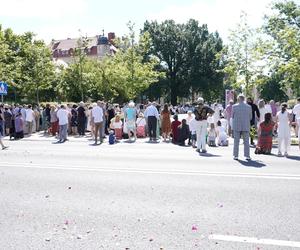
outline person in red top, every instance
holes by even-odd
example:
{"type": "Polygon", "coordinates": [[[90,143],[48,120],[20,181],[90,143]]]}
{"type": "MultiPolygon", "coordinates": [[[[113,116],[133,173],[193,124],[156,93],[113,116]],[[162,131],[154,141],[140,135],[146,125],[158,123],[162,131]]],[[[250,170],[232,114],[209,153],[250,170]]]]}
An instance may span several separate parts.
{"type": "Polygon", "coordinates": [[[256,154],[270,154],[272,149],[272,139],[273,131],[275,123],[272,120],[272,114],[270,113],[266,113],[265,116],[264,122],[260,123],[258,131],[258,144],[255,151],[256,154]]]}
{"type": "Polygon", "coordinates": [[[179,136],[178,131],[178,127],[182,124],[180,123],[182,122],[178,121],[178,117],[179,116],[175,115],[173,117],[174,120],[171,125],[172,133],[172,139],[173,137],[172,142],[175,144],[179,143],[178,142],[178,138],[179,136]]]}

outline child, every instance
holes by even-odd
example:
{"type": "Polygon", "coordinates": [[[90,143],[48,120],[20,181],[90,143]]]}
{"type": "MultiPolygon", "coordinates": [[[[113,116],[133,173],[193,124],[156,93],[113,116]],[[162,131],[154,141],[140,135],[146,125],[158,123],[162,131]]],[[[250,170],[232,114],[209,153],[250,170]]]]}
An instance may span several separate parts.
{"type": "MultiPolygon", "coordinates": [[[[224,118],[224,116],[221,116],[220,122],[222,127],[226,130],[224,131],[228,131],[228,126],[229,128],[228,124],[229,126],[227,119],[224,118]]],[[[218,123],[217,121],[217,126],[219,126],[218,123]]]]}
{"type": "Polygon", "coordinates": [[[215,147],[216,145],[215,140],[216,142],[216,132],[214,123],[212,123],[211,122],[210,127],[208,130],[208,145],[211,147],[215,147]]]}
{"type": "Polygon", "coordinates": [[[117,140],[121,140],[123,135],[123,129],[122,131],[123,124],[121,120],[121,119],[120,115],[117,114],[111,121],[110,127],[113,131],[114,129],[114,133],[117,140]]]}
{"type": "Polygon", "coordinates": [[[216,132],[217,136],[218,145],[221,146],[228,146],[228,141],[226,132],[226,128],[223,127],[221,121],[218,121],[217,124],[216,132]]]}
{"type": "Polygon", "coordinates": [[[114,132],[111,130],[109,133],[109,144],[111,145],[115,144],[116,141],[115,138],[114,132]]]}
{"type": "Polygon", "coordinates": [[[146,119],[144,117],[143,113],[139,113],[139,116],[136,121],[137,133],[137,137],[142,138],[146,137],[146,132],[145,128],[146,124],[146,119]]]}

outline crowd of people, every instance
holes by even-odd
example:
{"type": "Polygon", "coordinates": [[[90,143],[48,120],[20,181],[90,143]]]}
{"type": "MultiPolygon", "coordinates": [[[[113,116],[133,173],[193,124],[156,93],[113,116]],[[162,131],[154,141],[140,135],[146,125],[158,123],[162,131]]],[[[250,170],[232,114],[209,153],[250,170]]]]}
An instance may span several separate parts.
{"type": "Polygon", "coordinates": [[[152,102],[145,104],[136,104],[132,101],[124,105],[106,103],[102,101],[88,104],[83,102],[77,104],[49,105],[42,106],[22,105],[0,105],[0,143],[3,149],[8,148],[3,143],[2,137],[7,136],[12,140],[18,140],[37,132],[43,131],[45,134],[58,138],[57,143],[65,143],[69,135],[78,136],[84,136],[88,134],[94,139],[94,145],[102,144],[106,137],[111,145],[123,139],[134,142],[139,138],[144,138],[148,136],[151,143],[170,142],[182,146],[191,146],[201,153],[207,153],[207,145],[211,147],[220,146],[228,146],[228,137],[234,137],[234,148],[233,153],[234,159],[238,159],[239,151],[239,141],[242,136],[244,143],[244,156],[250,161],[250,144],[256,147],[255,154],[271,154],[273,138],[278,137],[278,156],[287,156],[291,140],[291,129],[294,129],[296,137],[300,138],[300,98],[297,99],[298,103],[289,111],[287,104],[276,103],[272,100],[266,104],[264,100],[258,101],[256,105],[251,98],[245,99],[244,95],[239,95],[236,105],[231,99],[226,107],[217,102],[211,105],[206,104],[203,98],[198,98],[196,103],[174,106],[166,104],[162,105],[152,102]],[[257,135],[257,145],[253,143],[257,135]]]}

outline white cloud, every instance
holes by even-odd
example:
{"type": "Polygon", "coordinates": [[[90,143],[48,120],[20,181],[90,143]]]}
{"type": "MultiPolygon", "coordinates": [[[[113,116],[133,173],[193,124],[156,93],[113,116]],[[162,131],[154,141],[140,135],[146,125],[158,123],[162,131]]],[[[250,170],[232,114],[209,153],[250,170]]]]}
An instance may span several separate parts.
{"type": "Polygon", "coordinates": [[[195,0],[191,5],[174,5],[156,13],[150,13],[147,18],[153,20],[162,21],[168,19],[173,19],[177,22],[181,23],[185,22],[191,18],[198,20],[202,24],[207,23],[210,31],[218,31],[225,40],[229,34],[230,29],[233,29],[239,21],[241,12],[244,11],[248,14],[248,20],[250,25],[256,27],[260,26],[262,24],[264,15],[267,11],[266,7],[271,3],[271,0],[215,0],[211,1],[195,0]]]}
{"type": "Polygon", "coordinates": [[[39,0],[0,0],[1,12],[1,17],[16,17],[18,18],[23,17],[34,18],[32,17],[45,18],[63,18],[61,17],[72,15],[72,16],[81,14],[85,12],[87,8],[87,3],[83,0],[53,0],[49,1],[39,0]]]}

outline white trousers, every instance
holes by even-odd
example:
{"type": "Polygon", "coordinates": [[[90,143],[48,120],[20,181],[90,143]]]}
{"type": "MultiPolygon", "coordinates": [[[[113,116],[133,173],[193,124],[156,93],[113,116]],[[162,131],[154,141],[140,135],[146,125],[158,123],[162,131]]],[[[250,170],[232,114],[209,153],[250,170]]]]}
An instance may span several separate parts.
{"type": "Polygon", "coordinates": [[[196,121],[196,129],[197,145],[197,149],[207,150],[206,149],[206,140],[207,128],[208,124],[206,120],[201,120],[203,121],[196,121]]]}

